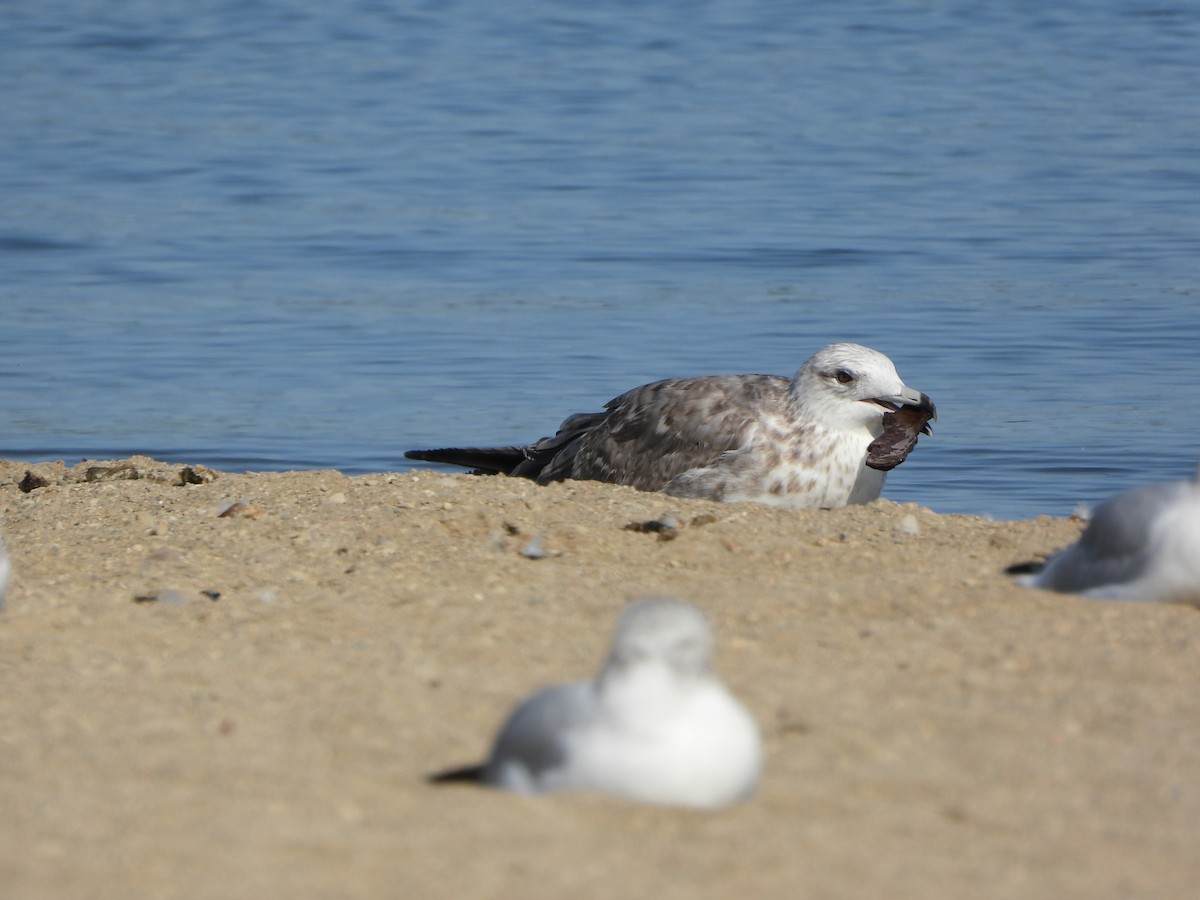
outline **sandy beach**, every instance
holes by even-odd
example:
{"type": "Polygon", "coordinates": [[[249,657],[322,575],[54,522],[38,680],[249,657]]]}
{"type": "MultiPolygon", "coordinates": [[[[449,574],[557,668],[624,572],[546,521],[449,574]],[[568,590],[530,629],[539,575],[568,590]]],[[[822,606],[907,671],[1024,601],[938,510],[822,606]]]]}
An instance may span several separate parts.
{"type": "Polygon", "coordinates": [[[2,749],[0,756],[0,883],[9,898],[474,897],[1086,898],[1195,896],[1200,877],[1200,610],[1182,605],[1100,603],[1016,587],[1003,569],[1070,543],[1083,525],[1063,518],[1001,523],[883,501],[842,510],[801,512],[683,500],[590,482],[539,487],[523,480],[405,472],[348,478],[334,471],[230,474],[137,458],[75,465],[0,462],[0,526],[14,569],[0,626],[2,749]],[[619,610],[632,599],[667,594],[697,603],[715,623],[718,673],[752,711],[763,729],[767,761],[757,796],[725,811],[698,813],[581,794],[528,798],[471,786],[430,786],[426,774],[481,758],[510,705],[537,687],[595,674],[619,610]],[[671,520],[669,532],[630,529],[629,524],[671,520]]]}

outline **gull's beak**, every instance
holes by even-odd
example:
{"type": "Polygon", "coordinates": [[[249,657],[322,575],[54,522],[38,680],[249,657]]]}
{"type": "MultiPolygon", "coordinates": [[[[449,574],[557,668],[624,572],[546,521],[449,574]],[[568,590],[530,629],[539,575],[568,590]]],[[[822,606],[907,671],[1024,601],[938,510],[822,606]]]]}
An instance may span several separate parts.
{"type": "MultiPolygon", "coordinates": [[[[896,394],[873,398],[863,402],[874,403],[892,412],[902,407],[914,407],[929,413],[929,421],[937,420],[936,409],[928,395],[903,385],[901,390],[896,394]]],[[[933,432],[927,421],[921,429],[920,433],[932,436],[933,432]]]]}
{"type": "Polygon", "coordinates": [[[928,409],[932,409],[932,404],[927,395],[903,385],[898,393],[890,395],[884,395],[866,399],[862,402],[874,403],[892,412],[903,406],[909,406],[928,409]]]}

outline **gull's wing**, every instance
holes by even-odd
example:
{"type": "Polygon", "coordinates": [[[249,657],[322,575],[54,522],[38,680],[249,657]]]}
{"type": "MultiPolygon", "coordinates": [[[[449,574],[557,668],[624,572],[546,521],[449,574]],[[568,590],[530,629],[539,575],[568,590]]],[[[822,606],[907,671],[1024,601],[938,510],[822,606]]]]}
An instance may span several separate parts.
{"type": "Polygon", "coordinates": [[[406,451],[404,455],[409,459],[448,464],[469,468],[476,474],[505,474],[520,477],[537,478],[544,468],[565,448],[569,447],[580,437],[605,419],[607,413],[585,413],[573,415],[564,421],[555,435],[542,438],[530,445],[495,447],[456,447],[406,451]]]}
{"type": "Polygon", "coordinates": [[[595,685],[591,681],[552,687],[534,694],[518,705],[501,729],[482,774],[484,781],[495,786],[528,793],[554,788],[556,778],[568,764],[569,742],[572,731],[591,722],[596,713],[595,685]]]}
{"type": "Polygon", "coordinates": [[[598,480],[632,486],[644,490],[659,490],[674,477],[695,468],[711,466],[723,453],[742,447],[754,422],[764,415],[785,415],[791,379],[770,375],[732,375],[666,380],[635,388],[606,404],[607,414],[576,440],[563,448],[537,479],[542,483],[567,478],[598,480]]]}

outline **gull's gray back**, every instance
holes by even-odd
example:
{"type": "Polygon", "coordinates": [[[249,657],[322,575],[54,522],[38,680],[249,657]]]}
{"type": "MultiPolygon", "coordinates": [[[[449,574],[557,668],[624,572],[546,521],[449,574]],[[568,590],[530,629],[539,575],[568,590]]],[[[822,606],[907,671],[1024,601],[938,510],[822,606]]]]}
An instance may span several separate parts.
{"type": "Polygon", "coordinates": [[[562,738],[570,733],[574,727],[590,718],[595,705],[595,685],[590,681],[546,688],[531,696],[519,705],[502,727],[484,770],[483,780],[487,783],[511,789],[529,791],[537,788],[537,782],[548,773],[562,767],[568,757],[562,738]]]}
{"type": "Polygon", "coordinates": [[[540,480],[550,481],[563,477],[619,482],[644,490],[658,490],[675,477],[689,470],[710,465],[722,454],[742,444],[746,428],[758,415],[783,415],[787,406],[792,379],[776,375],[730,375],[666,380],[635,388],[605,405],[609,415],[548,467],[540,480]]]}

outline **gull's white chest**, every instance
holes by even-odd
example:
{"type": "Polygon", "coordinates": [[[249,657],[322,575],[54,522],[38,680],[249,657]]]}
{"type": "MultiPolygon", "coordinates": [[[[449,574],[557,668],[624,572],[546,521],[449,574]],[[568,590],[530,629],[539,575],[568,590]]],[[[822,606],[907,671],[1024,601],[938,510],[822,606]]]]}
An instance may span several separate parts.
{"type": "Polygon", "coordinates": [[[815,427],[790,431],[784,424],[768,421],[746,448],[754,463],[746,466],[737,490],[730,492],[729,499],[751,501],[791,508],[837,508],[853,503],[864,503],[876,499],[882,491],[885,473],[865,467],[867,448],[875,435],[866,427],[838,430],[815,427]]]}

